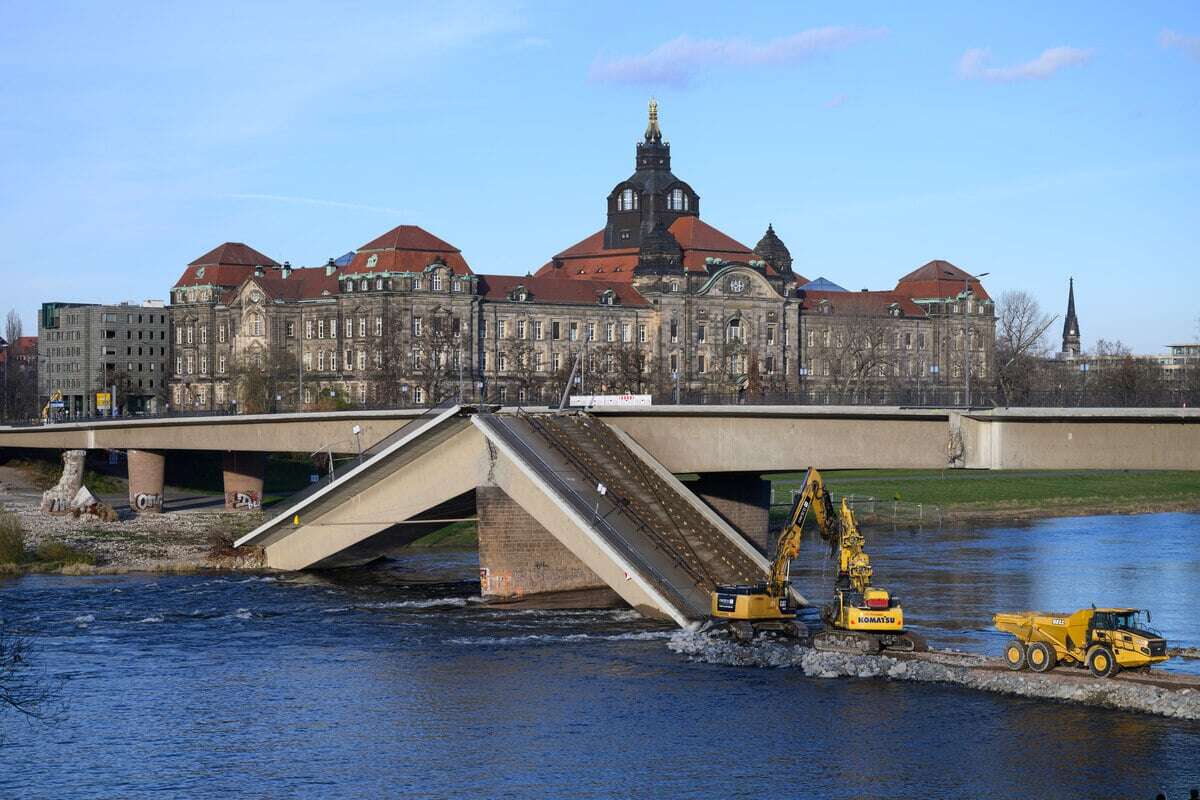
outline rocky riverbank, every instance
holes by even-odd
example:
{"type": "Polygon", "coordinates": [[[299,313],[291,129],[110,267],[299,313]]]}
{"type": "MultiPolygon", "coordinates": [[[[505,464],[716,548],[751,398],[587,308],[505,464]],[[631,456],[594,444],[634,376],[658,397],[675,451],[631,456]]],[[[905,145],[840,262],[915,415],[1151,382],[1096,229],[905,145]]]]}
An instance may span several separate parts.
{"type": "Polygon", "coordinates": [[[669,640],[668,647],[692,660],[725,665],[798,668],[807,676],[821,678],[847,677],[944,683],[1015,696],[1046,699],[1200,721],[1200,682],[1160,673],[1152,680],[1126,673],[1111,679],[1095,679],[1084,673],[1069,674],[1063,669],[1044,674],[1006,671],[995,658],[949,652],[932,652],[901,657],[852,655],[822,652],[809,648],[768,640],[745,645],[691,631],[679,631],[669,640]]]}
{"type": "Polygon", "coordinates": [[[209,569],[257,569],[262,567],[261,552],[234,552],[230,546],[234,538],[256,526],[262,519],[262,512],[226,511],[220,505],[179,510],[163,514],[133,514],[124,508],[116,521],[110,521],[91,515],[47,514],[40,511],[41,489],[21,471],[0,467],[0,509],[16,517],[24,533],[25,550],[32,554],[47,544],[61,545],[83,557],[73,563],[56,565],[40,563],[32,558],[23,563],[2,566],[9,572],[49,568],[73,574],[83,574],[152,571],[182,572],[209,569]]]}

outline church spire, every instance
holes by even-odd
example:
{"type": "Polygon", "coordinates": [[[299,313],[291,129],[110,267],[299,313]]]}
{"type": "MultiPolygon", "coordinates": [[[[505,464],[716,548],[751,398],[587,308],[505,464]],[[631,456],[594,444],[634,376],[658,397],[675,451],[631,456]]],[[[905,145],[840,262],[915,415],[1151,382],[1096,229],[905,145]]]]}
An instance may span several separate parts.
{"type": "Polygon", "coordinates": [[[1062,348],[1062,355],[1069,357],[1079,356],[1081,352],[1081,342],[1078,322],[1076,314],[1073,287],[1073,276],[1069,284],[1068,305],[1063,329],[1062,348]]]}
{"type": "Polygon", "coordinates": [[[649,102],[648,111],[648,122],[644,138],[648,142],[661,142],[662,136],[658,121],[658,105],[656,99],[652,97],[649,102]]]}

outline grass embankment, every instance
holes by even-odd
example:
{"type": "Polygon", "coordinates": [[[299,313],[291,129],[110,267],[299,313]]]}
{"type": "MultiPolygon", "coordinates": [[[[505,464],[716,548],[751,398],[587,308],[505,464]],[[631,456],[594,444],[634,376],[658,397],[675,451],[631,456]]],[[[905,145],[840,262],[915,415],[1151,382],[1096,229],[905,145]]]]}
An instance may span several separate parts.
{"type": "MultiPolygon", "coordinates": [[[[879,501],[898,501],[908,507],[919,505],[938,509],[943,518],[988,520],[1105,513],[1145,513],[1176,510],[1200,510],[1200,471],[996,471],[932,470],[832,470],[822,472],[834,495],[853,495],[858,498],[872,497],[879,501]]],[[[790,489],[797,488],[804,473],[771,474],[777,500],[790,496],[790,489]]]]}
{"type": "Polygon", "coordinates": [[[415,548],[435,548],[439,547],[452,548],[458,547],[469,548],[478,546],[478,541],[476,523],[472,521],[453,522],[417,540],[408,546],[415,548]]]}
{"type": "MultiPolygon", "coordinates": [[[[16,458],[6,461],[5,465],[19,470],[28,477],[31,484],[36,488],[43,491],[55,486],[60,479],[63,469],[61,459],[48,458],[16,458]]],[[[114,476],[98,472],[88,467],[84,473],[83,485],[87,486],[94,494],[120,494],[127,491],[127,484],[124,480],[114,476]]]]}
{"type": "Polygon", "coordinates": [[[48,540],[42,542],[32,551],[27,550],[22,526],[18,517],[11,513],[0,511],[0,575],[21,572],[74,572],[94,565],[94,555],[60,542],[48,540]]]}

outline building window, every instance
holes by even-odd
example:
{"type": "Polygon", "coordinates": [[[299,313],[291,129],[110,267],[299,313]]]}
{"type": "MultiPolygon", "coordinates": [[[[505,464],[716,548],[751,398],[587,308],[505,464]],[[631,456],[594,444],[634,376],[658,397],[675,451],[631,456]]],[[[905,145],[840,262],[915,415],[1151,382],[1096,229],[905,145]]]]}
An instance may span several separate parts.
{"type": "Polygon", "coordinates": [[[295,325],[294,321],[287,321],[285,329],[285,334],[287,338],[295,338],[295,325]]]}
{"type": "Polygon", "coordinates": [[[543,322],[539,320],[535,320],[533,323],[534,340],[543,340],[544,337],[543,322]]]}
{"type": "Polygon", "coordinates": [[[367,322],[365,316],[360,316],[358,319],[358,337],[366,337],[366,328],[367,322]]]}
{"type": "Polygon", "coordinates": [[[765,370],[767,374],[774,374],[775,370],[775,359],[773,355],[768,355],[765,359],[765,370]]]}
{"type": "Polygon", "coordinates": [[[443,278],[441,274],[434,273],[431,277],[431,291],[442,291],[443,285],[443,278]]]}
{"type": "Polygon", "coordinates": [[[312,320],[306,320],[305,323],[305,339],[312,339],[314,333],[312,320]]]}
{"type": "Polygon", "coordinates": [[[703,374],[706,372],[706,365],[705,356],[701,353],[697,358],[697,367],[698,373],[703,374]]]}
{"type": "Polygon", "coordinates": [[[325,371],[325,351],[321,349],[318,353],[318,371],[325,371]]]}
{"type": "Polygon", "coordinates": [[[635,210],[638,206],[638,196],[632,188],[626,188],[618,195],[617,206],[617,210],[622,211],[635,210]]]}
{"type": "Polygon", "coordinates": [[[412,335],[418,337],[422,336],[423,326],[422,316],[414,316],[412,323],[412,335]]]}
{"type": "Polygon", "coordinates": [[[579,327],[577,322],[571,321],[568,326],[568,337],[569,341],[577,341],[578,337],[578,331],[579,327]]]}
{"type": "Polygon", "coordinates": [[[353,351],[348,349],[344,351],[344,371],[350,371],[353,369],[353,351]]]}
{"type": "Polygon", "coordinates": [[[181,356],[177,356],[175,362],[175,370],[176,374],[183,374],[183,360],[181,356]]]}
{"type": "Polygon", "coordinates": [[[218,372],[222,374],[226,372],[227,359],[226,355],[223,353],[218,355],[218,372]]]}
{"type": "Polygon", "coordinates": [[[498,393],[500,402],[503,403],[507,401],[507,386],[500,386],[498,393]]]}
{"type": "Polygon", "coordinates": [[[361,404],[366,402],[366,398],[367,390],[365,382],[358,385],[358,402],[361,404]]]}
{"type": "Polygon", "coordinates": [[[311,370],[312,364],[312,356],[311,352],[306,352],[303,354],[302,363],[304,370],[311,370]]]}
{"type": "Polygon", "coordinates": [[[306,405],[310,405],[314,402],[313,391],[312,387],[305,386],[304,391],[304,402],[306,405]]]}
{"type": "Polygon", "coordinates": [[[354,324],[352,318],[347,317],[345,320],[345,334],[344,338],[353,338],[354,332],[354,324]]]}
{"type": "Polygon", "coordinates": [[[412,289],[418,291],[422,289],[422,278],[419,276],[414,276],[412,280],[412,289]]]}
{"type": "MultiPolygon", "coordinates": [[[[194,336],[194,324],[189,324],[187,327],[186,338],[189,345],[193,344],[194,336]]],[[[106,338],[115,338],[115,332],[106,331],[106,338]],[[113,333],[113,336],[108,336],[109,333],[113,333]]]]}
{"type": "Polygon", "coordinates": [[[318,330],[318,339],[324,339],[326,330],[326,322],[324,319],[320,319],[317,324],[318,330]]]}
{"type": "Polygon", "coordinates": [[[501,373],[507,371],[508,367],[508,363],[507,354],[503,352],[498,354],[498,369],[501,373]]]}
{"type": "Polygon", "coordinates": [[[596,322],[589,322],[587,325],[587,335],[586,340],[590,342],[596,340],[596,322]]]}
{"type": "Polygon", "coordinates": [[[193,374],[195,365],[194,354],[189,353],[187,356],[187,374],[193,374]]]}
{"type": "Polygon", "coordinates": [[[383,335],[383,321],[382,316],[376,316],[374,322],[374,335],[378,337],[383,335]]]}
{"type": "Polygon", "coordinates": [[[200,328],[200,344],[207,344],[208,339],[207,330],[207,325],[202,325],[200,328]]]}
{"type": "Polygon", "coordinates": [[[697,325],[697,340],[700,344],[706,342],[706,326],[703,322],[697,325]]]}
{"type": "Polygon", "coordinates": [[[361,371],[366,369],[366,350],[357,350],[357,369],[361,371]]]}
{"type": "Polygon", "coordinates": [[[425,400],[425,393],[423,388],[419,386],[414,387],[414,391],[413,395],[415,404],[424,404],[425,400]]]}
{"type": "Polygon", "coordinates": [[[381,368],[382,364],[382,354],[380,350],[374,350],[373,353],[373,359],[374,367],[377,369],[381,368]]]}
{"type": "Polygon", "coordinates": [[[384,281],[382,277],[377,277],[375,283],[375,290],[382,290],[384,287],[384,281]]]}
{"type": "Polygon", "coordinates": [[[534,365],[533,363],[534,370],[539,372],[543,371],[544,365],[543,354],[539,351],[534,353],[534,365]]]}
{"type": "Polygon", "coordinates": [[[672,319],[669,326],[670,334],[670,340],[673,344],[678,342],[678,320],[672,319]]]}
{"type": "Polygon", "coordinates": [[[670,281],[670,293],[678,293],[680,290],[680,285],[678,281],[670,281]]]}
{"type": "Polygon", "coordinates": [[[518,339],[526,339],[526,322],[523,320],[517,320],[516,335],[518,339]]]}
{"type": "Polygon", "coordinates": [[[726,341],[731,343],[736,342],[741,342],[743,337],[743,333],[740,319],[735,318],[728,322],[726,341]]]}
{"type": "Polygon", "coordinates": [[[681,211],[688,210],[689,204],[689,198],[686,192],[680,188],[676,188],[670,191],[668,198],[668,208],[671,210],[681,211]]]}
{"type": "Polygon", "coordinates": [[[645,343],[647,340],[647,332],[645,324],[638,324],[638,341],[641,343],[645,343]]]}
{"type": "Polygon", "coordinates": [[[200,357],[200,374],[208,374],[208,353],[202,353],[200,357]]]}
{"type": "Polygon", "coordinates": [[[369,287],[369,279],[361,279],[359,286],[360,291],[364,292],[368,291],[369,287]]]}
{"type": "Polygon", "coordinates": [[[672,373],[678,372],[678,356],[675,352],[670,355],[670,369],[672,373]]]}
{"type": "Polygon", "coordinates": [[[354,285],[353,280],[349,280],[345,282],[345,291],[348,293],[353,293],[354,289],[354,285]]]}
{"type": "Polygon", "coordinates": [[[497,338],[505,338],[507,333],[507,320],[499,319],[496,324],[497,328],[497,338]]]}
{"type": "Polygon", "coordinates": [[[561,364],[561,358],[559,353],[553,353],[551,356],[551,370],[555,372],[559,371],[561,364]]]}
{"type": "Polygon", "coordinates": [[[556,340],[560,339],[561,335],[561,325],[559,321],[551,321],[551,339],[556,340]]]}
{"type": "Polygon", "coordinates": [[[775,342],[775,325],[766,325],[766,345],[773,345],[775,342]]]}
{"type": "Polygon", "coordinates": [[[252,319],[252,335],[256,336],[262,336],[263,326],[262,318],[255,314],[252,319]]]}

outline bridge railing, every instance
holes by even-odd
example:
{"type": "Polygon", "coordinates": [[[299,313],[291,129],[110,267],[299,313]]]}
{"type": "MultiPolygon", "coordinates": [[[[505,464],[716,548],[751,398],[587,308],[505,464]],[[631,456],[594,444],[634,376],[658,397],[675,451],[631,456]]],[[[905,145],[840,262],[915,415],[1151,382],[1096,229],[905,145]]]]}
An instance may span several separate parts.
{"type": "MultiPolygon", "coordinates": [[[[355,466],[363,464],[376,456],[401,439],[418,431],[428,424],[435,418],[458,403],[456,398],[448,398],[437,405],[426,410],[423,414],[407,422],[395,431],[354,456],[347,459],[355,462],[355,466]]],[[[342,443],[332,442],[310,455],[316,456],[324,452],[328,460],[328,473],[302,490],[283,500],[280,504],[280,508],[293,506],[318,492],[337,479],[336,467],[329,446],[342,443]]]]}

